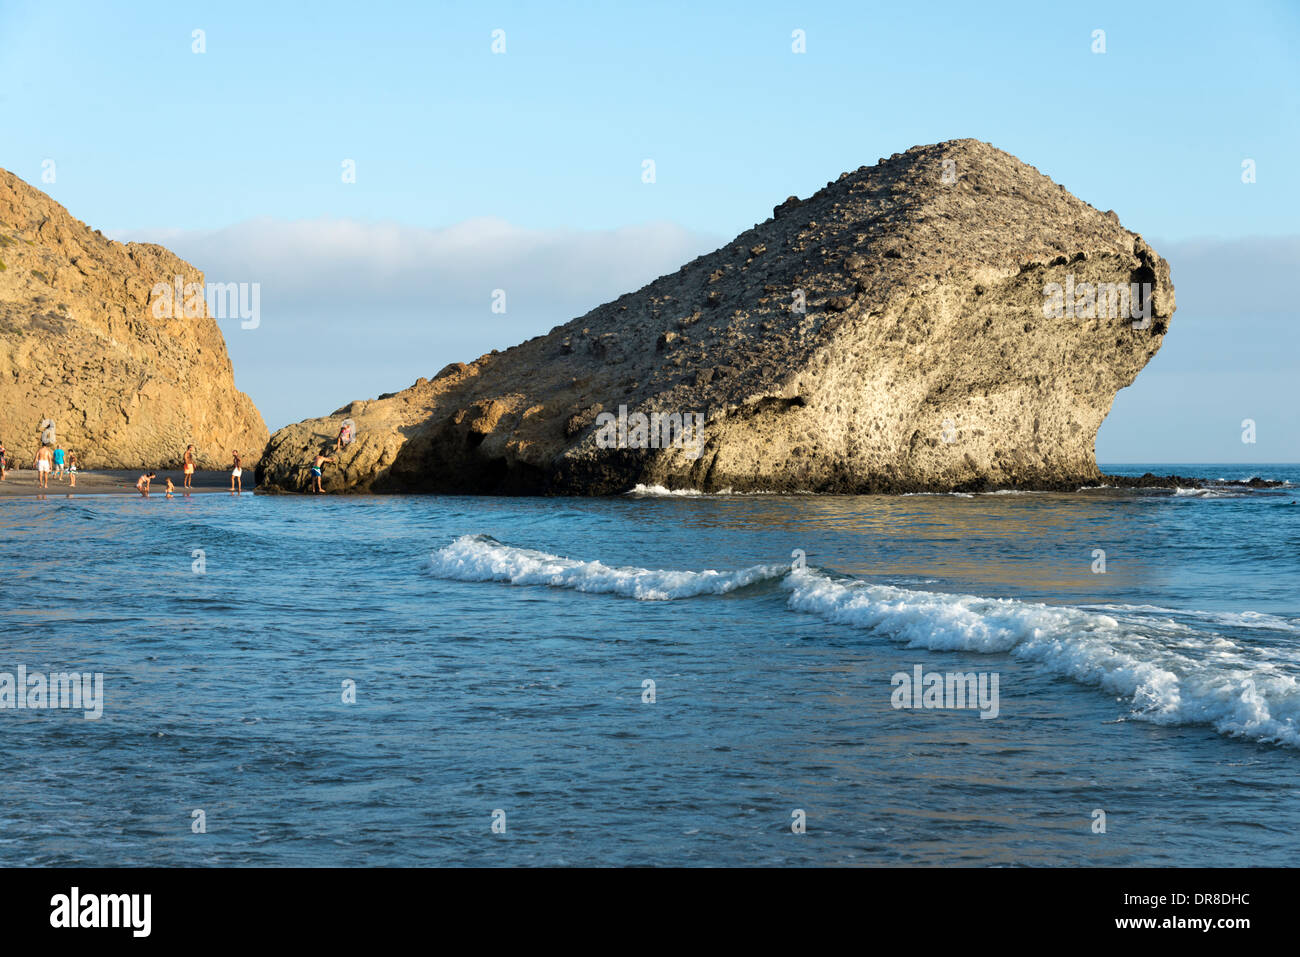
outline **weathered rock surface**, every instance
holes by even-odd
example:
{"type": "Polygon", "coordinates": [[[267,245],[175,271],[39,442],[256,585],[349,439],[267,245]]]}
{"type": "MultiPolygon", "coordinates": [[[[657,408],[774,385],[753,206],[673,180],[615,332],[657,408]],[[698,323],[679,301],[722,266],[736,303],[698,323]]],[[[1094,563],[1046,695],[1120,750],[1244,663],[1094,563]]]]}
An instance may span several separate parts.
{"type": "Polygon", "coordinates": [[[194,443],[200,468],[228,467],[232,448],[240,451],[247,465],[254,464],[269,437],[265,423],[249,398],[237,389],[222,333],[203,305],[197,317],[185,319],[183,301],[174,318],[156,318],[150,305],[156,283],[204,283],[203,274],[158,245],[112,242],[72,217],[61,205],[5,170],[0,170],[0,434],[14,459],[30,467],[39,439],[38,427],[44,417],[55,421],[57,442],[76,453],[83,468],[178,467],[186,446],[194,443]]]}
{"type": "Polygon", "coordinates": [[[311,455],[330,448],[344,418],[355,420],[358,437],[325,472],[326,490],[600,494],[622,492],[641,482],[674,488],[842,492],[1076,487],[1099,481],[1093,441],[1118,389],[1129,385],[1159,347],[1175,307],[1168,265],[1142,239],[1021,161],[984,143],[967,139],[919,147],[841,176],[808,200],[787,199],[772,218],[673,273],[512,349],[453,366],[404,390],[281,429],[270,438],[258,475],[266,488],[306,490],[311,455]],[[600,448],[601,416],[622,406],[630,413],[704,414],[703,448],[600,448]],[[1150,319],[1137,323],[1127,314],[1044,316],[1049,283],[1149,283],[1150,319]]]}

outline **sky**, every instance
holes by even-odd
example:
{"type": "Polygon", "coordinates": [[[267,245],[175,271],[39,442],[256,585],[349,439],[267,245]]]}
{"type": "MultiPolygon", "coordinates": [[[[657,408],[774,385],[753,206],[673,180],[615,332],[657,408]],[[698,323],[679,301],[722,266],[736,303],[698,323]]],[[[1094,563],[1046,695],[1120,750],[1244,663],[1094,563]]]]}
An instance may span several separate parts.
{"type": "Polygon", "coordinates": [[[0,163],[115,239],[162,242],[217,281],[259,284],[258,324],[222,320],[239,386],[252,396],[272,429],[410,384],[421,376],[541,333],[677,267],[770,216],[773,205],[911,146],[970,135],[1014,154],[1145,237],[1171,264],[1179,308],[1160,352],[1117,401],[1098,438],[1099,462],[1300,462],[1300,310],[1288,287],[1300,270],[1300,54],[1300,3],[868,3],[314,3],[308,8],[237,2],[34,3],[0,0],[0,163]],[[505,291],[505,313],[492,311],[494,290],[505,291]],[[1242,442],[1244,420],[1254,421],[1254,443],[1242,442]]]}

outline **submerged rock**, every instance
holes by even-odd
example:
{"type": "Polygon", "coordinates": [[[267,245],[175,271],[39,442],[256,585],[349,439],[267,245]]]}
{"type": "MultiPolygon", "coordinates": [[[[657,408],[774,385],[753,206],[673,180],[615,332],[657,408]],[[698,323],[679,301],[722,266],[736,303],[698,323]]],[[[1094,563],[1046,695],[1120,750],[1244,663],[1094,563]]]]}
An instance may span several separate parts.
{"type": "Polygon", "coordinates": [[[327,490],[600,494],[624,492],[639,483],[674,488],[838,492],[886,492],[980,488],[1075,488],[1099,481],[1093,441],[1117,391],[1130,384],[1159,347],[1175,307],[1168,264],[1137,236],[1015,157],[968,138],[917,148],[847,174],[806,200],[790,197],[765,221],[711,254],[533,340],[444,371],[401,392],[281,429],[270,438],[257,474],[266,488],[304,491],[313,454],[332,445],[344,418],[355,420],[357,437],[324,476],[327,490]]]}
{"type": "Polygon", "coordinates": [[[187,444],[194,444],[199,468],[228,467],[231,450],[239,450],[246,466],[254,463],[268,439],[268,429],[250,399],[236,388],[223,336],[203,302],[203,274],[158,245],[113,242],[72,217],[61,205],[5,170],[0,170],[0,434],[13,458],[29,466],[40,440],[39,427],[47,418],[54,423],[54,440],[76,454],[81,468],[178,467],[187,444]],[[174,291],[178,276],[182,292],[169,309],[157,309],[159,283],[174,291]]]}

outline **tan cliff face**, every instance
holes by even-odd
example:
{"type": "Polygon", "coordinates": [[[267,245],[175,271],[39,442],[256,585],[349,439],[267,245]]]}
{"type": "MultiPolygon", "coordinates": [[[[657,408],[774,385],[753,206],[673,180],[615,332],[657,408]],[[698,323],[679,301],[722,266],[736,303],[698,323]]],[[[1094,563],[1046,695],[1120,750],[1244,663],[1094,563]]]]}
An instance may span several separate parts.
{"type": "Polygon", "coordinates": [[[39,426],[46,417],[54,421],[57,442],[76,454],[82,468],[178,467],[187,444],[194,444],[199,468],[227,468],[236,449],[250,466],[259,457],[269,432],[249,397],[237,390],[222,333],[203,305],[195,316],[186,319],[183,301],[174,309],[153,308],[157,283],[203,284],[203,274],[158,245],[111,242],[72,217],[62,206],[8,172],[0,169],[0,399],[0,435],[14,460],[29,468],[40,440],[39,426]]]}
{"type": "Polygon", "coordinates": [[[324,472],[326,490],[605,494],[653,483],[675,488],[844,492],[940,490],[998,487],[1069,488],[1097,480],[1094,439],[1117,391],[1130,384],[1159,347],[1175,307],[1168,265],[1140,238],[1019,160],[980,141],[958,140],[914,149],[844,175],[807,200],[788,199],[770,219],[677,271],[517,347],[454,366],[397,394],[351,404],[327,417],[292,425],[272,435],[258,475],[269,488],[303,490],[313,454],[330,450],[343,419],[354,419],[357,437],[324,472]],[[630,416],[637,413],[704,417],[701,441],[647,449],[630,416]],[[608,424],[626,406],[622,432],[608,424]]]}

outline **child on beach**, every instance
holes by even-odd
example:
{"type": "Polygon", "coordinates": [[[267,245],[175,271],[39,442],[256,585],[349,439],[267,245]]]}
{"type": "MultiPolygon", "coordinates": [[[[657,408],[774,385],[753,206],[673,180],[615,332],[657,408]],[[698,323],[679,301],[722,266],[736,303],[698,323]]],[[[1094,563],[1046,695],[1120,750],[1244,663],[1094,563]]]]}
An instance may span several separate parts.
{"type": "Polygon", "coordinates": [[[166,480],[166,487],[165,498],[173,498],[174,484],[169,476],[166,480]]]}
{"type": "Polygon", "coordinates": [[[70,479],[70,488],[75,488],[76,484],[77,464],[75,453],[68,452],[68,472],[70,479]]]}
{"type": "Polygon", "coordinates": [[[332,462],[333,459],[322,454],[318,453],[315,458],[311,471],[315,484],[312,492],[319,493],[324,492],[321,484],[322,476],[322,465],[327,462],[332,462]]]}
{"type": "Polygon", "coordinates": [[[187,446],[184,456],[183,463],[183,488],[188,489],[192,487],[192,478],[195,471],[194,450],[193,444],[187,446]]]}
{"type": "Polygon", "coordinates": [[[144,497],[148,497],[149,493],[151,480],[157,475],[154,471],[150,471],[145,474],[142,474],[137,481],[136,487],[144,497]]]}
{"type": "Polygon", "coordinates": [[[233,459],[233,467],[231,475],[231,492],[237,494],[242,492],[242,478],[241,459],[238,451],[232,451],[233,459]]]}

